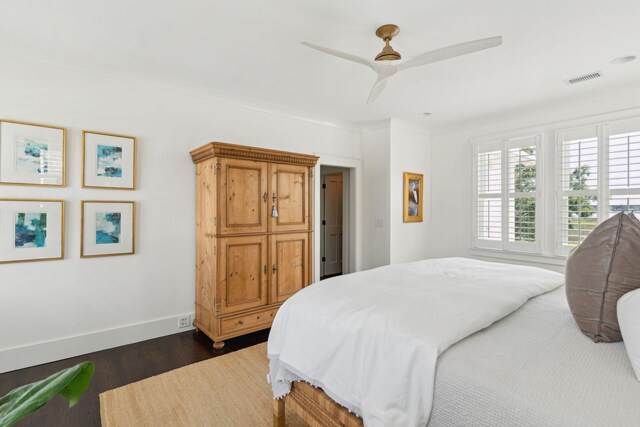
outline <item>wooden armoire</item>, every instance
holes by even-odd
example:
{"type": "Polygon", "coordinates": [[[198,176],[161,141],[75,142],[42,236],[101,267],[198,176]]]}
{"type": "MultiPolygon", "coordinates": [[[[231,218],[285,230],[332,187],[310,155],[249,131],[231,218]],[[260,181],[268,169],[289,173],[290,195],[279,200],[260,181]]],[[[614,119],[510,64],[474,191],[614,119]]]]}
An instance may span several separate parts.
{"type": "Polygon", "coordinates": [[[278,308],[286,299],[312,282],[313,266],[313,169],[319,157],[313,156],[216,142],[212,142],[191,152],[192,159],[196,166],[196,328],[212,338],[214,348],[219,349],[224,346],[224,340],[270,327],[278,308]]]}

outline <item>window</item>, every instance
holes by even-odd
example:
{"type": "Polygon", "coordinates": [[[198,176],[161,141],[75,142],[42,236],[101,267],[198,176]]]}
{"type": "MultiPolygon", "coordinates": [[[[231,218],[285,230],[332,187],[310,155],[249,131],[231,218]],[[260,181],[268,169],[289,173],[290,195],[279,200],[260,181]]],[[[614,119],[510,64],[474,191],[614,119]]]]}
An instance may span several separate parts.
{"type": "Polygon", "coordinates": [[[537,146],[528,142],[523,146],[508,149],[509,206],[508,241],[512,243],[518,242],[530,244],[536,242],[536,216],[537,194],[537,166],[536,162],[537,146]]]}
{"type": "MultiPolygon", "coordinates": [[[[618,133],[610,135],[608,147],[608,180],[609,200],[608,211],[609,217],[619,212],[640,212],[640,127],[638,131],[626,132],[618,133]]],[[[615,123],[612,127],[615,132],[615,123]]]]}
{"type": "Polygon", "coordinates": [[[619,212],[640,212],[640,120],[633,119],[597,125],[558,133],[558,161],[559,169],[558,202],[559,210],[558,245],[560,253],[565,254],[581,242],[601,222],[619,212]]]}
{"type": "Polygon", "coordinates": [[[539,251],[538,238],[539,223],[537,214],[539,203],[538,178],[538,166],[537,162],[540,145],[540,136],[531,136],[475,145],[475,163],[476,193],[474,223],[474,246],[478,247],[527,252],[535,252],[539,251]]]}
{"type": "Polygon", "coordinates": [[[562,263],[561,258],[582,242],[599,223],[620,212],[634,212],[640,219],[640,117],[636,117],[574,128],[558,129],[551,126],[543,126],[528,131],[530,136],[473,143],[473,248],[494,250],[492,256],[536,261],[545,257],[544,261],[553,264],[562,263]],[[552,143],[544,145],[543,141],[555,140],[555,152],[546,148],[553,148],[552,143]],[[536,258],[527,258],[534,253],[536,258]]]}
{"type": "Polygon", "coordinates": [[[498,243],[502,241],[502,155],[501,149],[494,149],[497,147],[485,146],[486,151],[482,151],[477,154],[477,237],[491,247],[499,247],[498,243]]]}
{"type": "Polygon", "coordinates": [[[566,253],[573,247],[582,242],[589,232],[593,230],[598,223],[598,170],[599,158],[598,129],[592,127],[558,133],[558,154],[559,176],[560,182],[558,192],[559,197],[558,201],[560,225],[558,229],[560,252],[566,253]]]}

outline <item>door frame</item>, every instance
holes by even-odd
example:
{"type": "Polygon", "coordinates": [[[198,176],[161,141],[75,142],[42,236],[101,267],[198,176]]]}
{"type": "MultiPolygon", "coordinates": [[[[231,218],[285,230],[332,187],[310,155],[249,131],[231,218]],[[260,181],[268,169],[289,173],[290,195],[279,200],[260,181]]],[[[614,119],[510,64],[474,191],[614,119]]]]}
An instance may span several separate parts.
{"type": "MultiPolygon", "coordinates": [[[[322,229],[321,222],[321,205],[320,201],[321,193],[321,166],[333,166],[348,169],[348,173],[349,185],[348,189],[349,193],[349,253],[343,253],[343,270],[345,274],[362,270],[363,226],[362,222],[363,190],[363,163],[361,159],[331,155],[318,152],[313,153],[320,157],[314,169],[314,210],[313,225],[314,229],[313,238],[313,255],[314,261],[313,282],[319,282],[321,271],[321,250],[320,246],[322,229]]],[[[343,239],[348,238],[344,234],[343,239]]]]}
{"type": "MultiPolygon", "coordinates": [[[[334,169],[328,173],[325,173],[320,175],[321,183],[321,223],[326,212],[326,187],[322,187],[326,177],[339,175],[342,182],[342,201],[343,205],[347,202],[347,207],[343,206],[341,218],[343,231],[342,242],[342,259],[341,264],[349,264],[349,239],[344,237],[349,235],[349,208],[348,204],[349,198],[349,186],[350,170],[342,168],[324,166],[325,169],[334,169]]],[[[321,228],[319,231],[321,256],[326,255],[326,224],[321,224],[321,228]]],[[[327,262],[321,262],[320,267],[320,277],[327,276],[325,269],[327,262]]],[[[341,269],[341,274],[346,274],[344,266],[341,269]]]]}

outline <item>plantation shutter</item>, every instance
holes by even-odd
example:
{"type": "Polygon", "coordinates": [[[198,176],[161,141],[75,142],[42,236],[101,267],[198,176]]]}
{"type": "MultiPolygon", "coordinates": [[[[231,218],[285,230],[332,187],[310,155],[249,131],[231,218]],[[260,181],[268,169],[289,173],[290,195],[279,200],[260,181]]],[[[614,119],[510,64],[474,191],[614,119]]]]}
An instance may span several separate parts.
{"type": "Polygon", "coordinates": [[[607,178],[609,202],[607,206],[609,217],[619,212],[640,212],[640,119],[625,121],[615,122],[611,124],[608,142],[608,180],[607,178]]]}
{"type": "Polygon", "coordinates": [[[584,240],[587,235],[597,226],[599,217],[598,212],[599,168],[599,127],[593,126],[558,133],[558,157],[557,162],[559,166],[558,177],[558,200],[557,204],[559,209],[558,244],[561,253],[565,254],[584,240]]]}
{"type": "Polygon", "coordinates": [[[502,221],[503,209],[503,184],[502,149],[498,142],[475,147],[476,204],[475,209],[475,246],[502,249],[503,229],[502,221]]]}
{"type": "Polygon", "coordinates": [[[539,196],[538,173],[538,155],[540,138],[536,136],[506,140],[508,189],[507,236],[507,249],[528,252],[536,252],[539,248],[538,242],[539,224],[537,213],[539,196]]]}
{"type": "Polygon", "coordinates": [[[538,158],[541,139],[539,135],[478,144],[474,146],[475,205],[474,222],[474,247],[527,252],[538,252],[540,247],[538,237],[539,223],[537,212],[539,208],[538,158]]]}

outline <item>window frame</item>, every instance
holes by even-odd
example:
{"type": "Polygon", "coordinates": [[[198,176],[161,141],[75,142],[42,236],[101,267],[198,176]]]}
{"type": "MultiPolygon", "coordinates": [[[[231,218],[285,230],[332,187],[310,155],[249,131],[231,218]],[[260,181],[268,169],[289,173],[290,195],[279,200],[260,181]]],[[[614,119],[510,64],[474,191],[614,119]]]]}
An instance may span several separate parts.
{"type": "MultiPolygon", "coordinates": [[[[593,196],[597,197],[596,224],[600,224],[602,220],[606,215],[603,211],[606,206],[602,203],[605,190],[604,187],[604,182],[608,175],[608,171],[606,163],[603,159],[603,155],[608,148],[608,135],[605,128],[602,123],[574,127],[555,130],[555,167],[556,171],[555,182],[555,199],[556,208],[554,211],[555,228],[554,233],[554,242],[555,254],[566,257],[574,247],[564,244],[563,239],[563,214],[562,210],[564,197],[572,197],[568,194],[573,194],[576,196],[593,196]],[[596,138],[597,156],[597,177],[595,190],[564,190],[563,176],[563,144],[567,141],[571,141],[576,140],[569,137],[565,137],[565,135],[581,135],[590,128],[594,131],[589,138],[596,138]],[[607,142],[603,147],[602,142],[606,140],[607,142]]],[[[584,139],[578,136],[575,136],[576,139],[584,139]]]]}
{"type": "Polygon", "coordinates": [[[488,250],[526,254],[541,254],[544,241],[544,201],[542,195],[545,182],[543,161],[544,153],[543,135],[539,132],[495,140],[485,141],[472,141],[473,150],[472,159],[473,164],[472,171],[473,180],[472,231],[472,249],[488,250]],[[535,242],[531,243],[509,241],[510,207],[510,200],[525,194],[533,194],[532,198],[535,200],[535,242]],[[534,192],[528,193],[518,193],[512,192],[510,186],[511,178],[509,174],[510,150],[529,147],[533,146],[536,150],[536,188],[534,192]],[[499,196],[482,195],[479,191],[478,163],[480,154],[499,150],[501,154],[501,191],[499,196]],[[501,240],[495,240],[480,239],[479,234],[479,200],[490,198],[501,200],[501,240]]]}
{"type": "MultiPolygon", "coordinates": [[[[572,247],[563,247],[561,229],[562,185],[568,174],[562,175],[559,142],[562,133],[580,129],[596,129],[591,135],[596,138],[598,146],[598,161],[597,182],[598,212],[598,225],[619,210],[617,205],[624,205],[627,197],[632,209],[640,219],[640,184],[635,174],[639,169],[640,159],[637,149],[633,145],[631,165],[635,182],[625,188],[617,187],[614,180],[616,176],[616,162],[610,159],[617,155],[610,152],[610,137],[617,135],[634,134],[640,131],[640,107],[629,110],[605,113],[586,117],[569,119],[513,129],[509,131],[488,133],[482,136],[472,136],[468,139],[472,174],[471,203],[472,214],[467,223],[471,230],[467,235],[469,252],[471,256],[490,259],[537,264],[546,264],[554,268],[564,265],[566,258],[572,247]],[[491,151],[484,148],[489,144],[501,144],[506,141],[522,138],[523,135],[540,136],[536,161],[537,171],[536,236],[538,247],[536,252],[524,252],[519,248],[503,243],[508,237],[507,231],[503,231],[503,238],[496,244],[487,244],[487,240],[479,239],[478,228],[478,161],[477,154],[482,151],[491,151]],[[613,177],[610,178],[610,161],[613,177]]],[[[503,195],[503,210],[510,202],[503,195]]],[[[503,213],[503,221],[506,225],[510,219],[503,213]]],[[[507,154],[502,154],[508,163],[507,154]]],[[[575,139],[587,138],[583,135],[575,139]]],[[[597,185],[590,182],[590,187],[597,185]]]]}
{"type": "Polygon", "coordinates": [[[597,159],[597,186],[595,193],[598,200],[597,205],[597,224],[601,223],[610,217],[610,208],[611,198],[617,196],[640,196],[640,184],[634,188],[610,189],[610,136],[640,132],[640,116],[623,119],[611,120],[598,122],[577,127],[556,130],[556,151],[555,155],[556,169],[556,210],[554,215],[556,215],[555,244],[556,255],[567,256],[573,247],[563,244],[562,225],[562,199],[567,193],[563,190],[562,161],[562,144],[565,140],[563,135],[569,132],[577,132],[593,127],[598,150],[597,159]]]}
{"type": "MultiPolygon", "coordinates": [[[[611,199],[615,197],[628,198],[632,198],[640,199],[640,183],[633,185],[629,185],[624,188],[611,188],[611,180],[609,167],[611,158],[609,156],[611,153],[610,148],[611,135],[633,134],[640,133],[640,117],[623,120],[613,121],[608,124],[606,138],[607,159],[605,160],[607,169],[606,192],[606,204],[604,207],[607,219],[611,214],[610,208],[611,206],[611,199]]],[[[629,151],[637,151],[637,147],[636,149],[627,151],[627,157],[628,161],[627,166],[627,179],[631,173],[631,166],[638,166],[640,161],[632,163],[629,157],[629,151]]]]}

